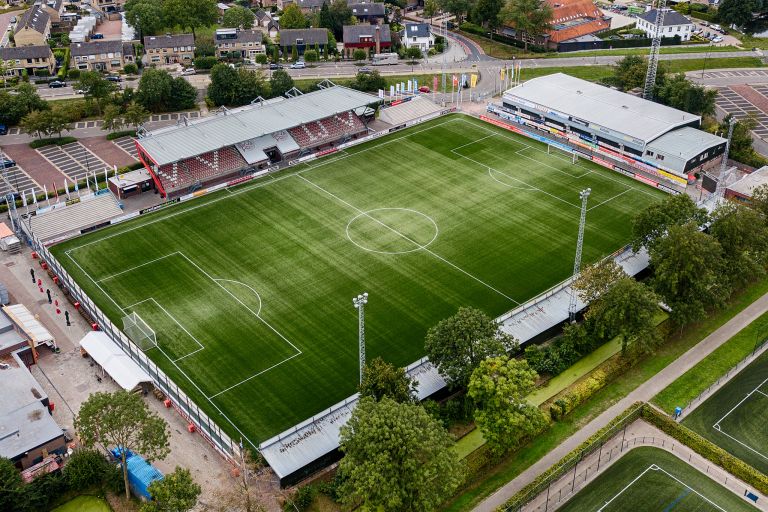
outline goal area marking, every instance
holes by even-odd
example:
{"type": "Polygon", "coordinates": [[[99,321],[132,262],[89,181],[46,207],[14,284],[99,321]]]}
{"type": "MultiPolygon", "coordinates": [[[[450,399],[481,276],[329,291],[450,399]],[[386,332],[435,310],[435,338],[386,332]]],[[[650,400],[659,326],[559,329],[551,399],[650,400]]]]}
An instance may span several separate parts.
{"type": "Polygon", "coordinates": [[[727,511],[685,483],[656,464],[652,464],[643,471],[616,494],[595,512],[605,512],[609,505],[631,487],[647,473],[650,471],[658,471],[677,482],[685,488],[694,493],[718,510],[722,512],[727,512],[727,511]]]}
{"type": "Polygon", "coordinates": [[[157,340],[155,331],[134,311],[123,317],[123,331],[141,350],[146,351],[157,347],[157,340]]]}
{"type": "Polygon", "coordinates": [[[723,421],[732,413],[741,406],[756,393],[767,397],[768,395],[759,389],[767,383],[768,383],[768,378],[767,378],[759,384],[752,390],[724,415],[713,424],[712,428],[722,434],[734,441],[743,447],[764,459],[768,460],[768,455],[761,452],[739,439],[728,433],[722,428],[721,423],[723,421]]]}

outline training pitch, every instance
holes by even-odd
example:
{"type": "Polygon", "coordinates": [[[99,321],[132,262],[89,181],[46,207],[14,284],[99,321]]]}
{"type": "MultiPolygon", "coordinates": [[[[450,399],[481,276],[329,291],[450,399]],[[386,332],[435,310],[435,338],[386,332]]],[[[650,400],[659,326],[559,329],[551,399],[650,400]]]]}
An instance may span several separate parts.
{"type": "Polygon", "coordinates": [[[632,450],[615,462],[612,466],[573,497],[558,511],[565,512],[624,512],[628,511],[661,512],[679,511],[694,512],[748,512],[757,510],[744,500],[672,454],[661,449],[650,447],[639,447],[632,450]]]}
{"type": "Polygon", "coordinates": [[[406,365],[424,356],[423,339],[428,328],[466,304],[477,307],[496,317],[568,277],[572,271],[580,209],[579,191],[591,186],[583,259],[586,264],[611,253],[629,240],[631,216],[665,194],[581,159],[574,166],[567,154],[548,154],[546,146],[467,116],[452,115],[330,155],[324,159],[57,245],[51,251],[118,326],[129,312],[135,312],[157,332],[157,347],[146,351],[223,429],[257,443],[353,394],[358,380],[357,314],[351,299],[362,291],[371,294],[366,310],[367,359],[379,356],[397,365],[406,365]]]}
{"type": "Polygon", "coordinates": [[[764,353],[754,361],[686,417],[682,423],[764,473],[768,473],[768,430],[765,425],[768,420],[768,351],[764,353]]]}

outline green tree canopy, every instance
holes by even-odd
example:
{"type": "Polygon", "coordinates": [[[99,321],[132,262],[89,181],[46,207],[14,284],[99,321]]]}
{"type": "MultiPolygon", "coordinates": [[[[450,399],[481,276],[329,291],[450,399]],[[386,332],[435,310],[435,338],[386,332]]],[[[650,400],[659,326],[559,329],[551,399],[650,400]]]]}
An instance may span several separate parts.
{"type": "Polygon", "coordinates": [[[425,512],[434,510],[455,491],[462,481],[463,465],[453,449],[454,441],[438,421],[428,415],[420,405],[408,403],[403,405],[385,396],[380,402],[367,397],[359,401],[348,422],[341,430],[341,449],[345,455],[340,464],[340,470],[343,480],[340,489],[343,503],[363,506],[369,510],[379,510],[385,512],[425,512]]]}
{"type": "Polygon", "coordinates": [[[303,57],[304,57],[305,62],[310,63],[314,63],[318,61],[319,59],[319,55],[317,51],[315,50],[306,50],[303,57]]]}
{"type": "MultiPolygon", "coordinates": [[[[756,128],[757,124],[756,118],[752,115],[737,121],[735,124],[730,147],[729,158],[754,167],[760,167],[768,163],[765,157],[757,153],[753,147],[753,141],[751,131],[756,128]]],[[[717,129],[720,133],[727,134],[729,129],[729,124],[733,114],[728,114],[721,122],[717,129]]]]}
{"type": "Polygon", "coordinates": [[[173,79],[167,71],[159,69],[147,68],[142,74],[136,95],[136,101],[151,112],[159,112],[163,111],[167,108],[166,104],[170,97],[172,88],[173,79]]]}
{"type": "Polygon", "coordinates": [[[500,331],[498,323],[477,308],[461,307],[454,316],[441,321],[427,332],[425,343],[425,350],[430,360],[452,388],[466,387],[475,368],[486,358],[504,355],[517,347],[517,341],[512,337],[500,331]]]}
{"type": "Polygon", "coordinates": [[[208,89],[208,98],[216,105],[233,105],[237,96],[238,78],[238,74],[236,70],[224,63],[216,64],[211,70],[210,77],[210,83],[208,89]]]}
{"type": "Polygon", "coordinates": [[[587,304],[591,303],[602,295],[614,284],[627,275],[618,263],[613,259],[609,258],[583,268],[573,286],[582,301],[587,304]]]}
{"type": "Polygon", "coordinates": [[[735,25],[739,27],[743,27],[750,23],[755,17],[755,15],[765,14],[765,12],[768,8],[764,0],[721,0],[717,6],[717,16],[718,20],[725,25],[735,25]]]}
{"type": "Polygon", "coordinates": [[[163,2],[156,0],[127,0],[124,6],[125,17],[127,22],[138,32],[139,40],[143,40],[144,36],[157,34],[165,25],[163,2]]]}
{"type": "Polygon", "coordinates": [[[140,395],[121,390],[113,393],[97,392],[91,395],[81,406],[73,424],[83,444],[87,447],[92,447],[97,443],[110,447],[122,447],[122,465],[127,500],[129,497],[128,481],[125,451],[130,450],[140,454],[149,460],[164,458],[170,451],[168,438],[169,434],[167,423],[156,414],[151,412],[140,395]]]}
{"type": "Polygon", "coordinates": [[[277,70],[273,72],[269,82],[270,84],[270,96],[273,97],[282,96],[294,86],[293,78],[284,70],[277,70]]]}
{"type": "Polygon", "coordinates": [[[234,105],[244,105],[248,104],[258,97],[265,97],[268,95],[267,90],[266,78],[261,71],[252,71],[242,68],[237,70],[237,79],[238,87],[234,99],[234,105]]]}
{"type": "MultiPolygon", "coordinates": [[[[618,62],[614,67],[613,75],[607,80],[613,85],[624,91],[644,87],[647,71],[647,62],[644,57],[636,55],[628,55],[618,62]]],[[[664,66],[660,65],[657,70],[656,83],[657,87],[665,82],[666,74],[664,66]]]]}
{"type": "Polygon", "coordinates": [[[280,29],[291,29],[306,28],[308,25],[307,19],[297,4],[291,3],[286,6],[280,18],[280,29]]]}
{"type": "Polygon", "coordinates": [[[687,194],[680,194],[667,197],[663,201],[651,205],[634,217],[632,223],[633,249],[637,251],[643,246],[652,247],[667,231],[672,225],[681,225],[691,222],[697,225],[702,225],[709,219],[705,210],[697,206],[687,194]]]}
{"type": "Polygon", "coordinates": [[[102,128],[110,132],[119,131],[125,124],[120,107],[113,104],[109,104],[104,109],[102,116],[103,123],[102,128]]]}
{"type": "Polygon", "coordinates": [[[81,448],[76,450],[69,458],[64,468],[63,473],[68,485],[72,490],[79,491],[86,491],[95,488],[103,488],[105,484],[110,483],[115,473],[118,473],[118,478],[122,481],[122,475],[119,471],[116,465],[108,461],[104,455],[95,449],[81,448]]]}
{"type": "Polygon", "coordinates": [[[189,470],[177,466],[173,472],[164,476],[161,480],[154,481],[147,487],[152,499],[141,507],[141,512],[186,512],[194,507],[201,492],[201,487],[194,481],[189,470]]]}
{"type": "Polygon", "coordinates": [[[171,83],[170,97],[166,100],[167,109],[174,111],[191,109],[195,106],[197,95],[197,91],[187,80],[182,77],[175,77],[171,83]]]}
{"type": "Polygon", "coordinates": [[[162,5],[162,10],[166,26],[173,26],[178,25],[184,28],[189,28],[194,36],[197,29],[201,27],[208,27],[216,23],[219,15],[217,6],[215,0],[163,0],[162,5]]]}
{"type": "Polygon", "coordinates": [[[76,89],[84,90],[86,101],[94,101],[97,108],[97,113],[101,115],[101,104],[116,88],[115,84],[105,79],[103,75],[97,71],[85,71],[80,74],[78,82],[76,84],[76,89]]]}
{"type": "Polygon", "coordinates": [[[468,394],[476,404],[475,420],[490,447],[496,454],[500,454],[511,448],[518,446],[522,440],[537,434],[546,424],[546,420],[541,411],[526,400],[526,396],[533,390],[537,376],[536,372],[530,368],[526,360],[511,359],[507,355],[485,359],[473,372],[469,383],[468,394]]]}
{"type": "Polygon", "coordinates": [[[715,100],[718,94],[717,89],[711,89],[698,85],[687,79],[685,73],[679,73],[665,79],[658,89],[655,95],[656,101],[665,105],[697,115],[715,115],[715,100]]]}
{"type": "Polygon", "coordinates": [[[341,39],[343,34],[343,26],[352,24],[353,13],[346,0],[333,0],[332,2],[323,4],[319,14],[319,26],[327,29],[332,32],[337,39],[341,39]]]}
{"type": "Polygon", "coordinates": [[[709,232],[722,246],[726,263],[725,268],[726,276],[730,281],[734,288],[740,287],[752,282],[765,274],[765,268],[768,261],[768,228],[764,217],[759,211],[731,201],[726,201],[718,206],[713,213],[709,232]]]}
{"type": "Polygon", "coordinates": [[[234,28],[249,29],[253,28],[255,17],[254,13],[250,9],[240,6],[235,5],[226,10],[222,18],[222,25],[229,28],[234,28]]]}
{"type": "Polygon", "coordinates": [[[20,473],[11,461],[5,457],[0,457],[0,510],[7,511],[14,511],[23,509],[25,498],[25,490],[23,481],[20,473]]]}
{"type": "Polygon", "coordinates": [[[409,378],[403,368],[398,368],[378,357],[366,364],[363,375],[363,380],[359,387],[361,397],[371,397],[378,401],[386,396],[395,401],[403,403],[415,401],[417,382],[409,378]]]}
{"type": "Polygon", "coordinates": [[[470,9],[472,3],[468,0],[439,0],[440,8],[445,12],[449,12],[455,15],[459,25],[470,9]]]}
{"type": "Polygon", "coordinates": [[[727,296],[727,287],[722,279],[723,251],[717,240],[710,236],[701,232],[695,223],[691,222],[683,225],[670,225],[666,234],[650,247],[650,262],[655,275],[652,280],[652,287],[672,309],[671,318],[678,326],[703,319],[709,309],[721,304],[727,296]]]}
{"type": "Polygon", "coordinates": [[[386,89],[387,85],[386,80],[382,77],[378,71],[375,70],[370,73],[358,73],[355,78],[350,84],[349,86],[354,89],[366,92],[376,92],[380,89],[386,89]]]}
{"type": "Polygon", "coordinates": [[[144,108],[141,104],[132,101],[127,107],[124,116],[126,124],[127,124],[136,128],[150,119],[150,112],[144,108]]]}
{"type": "Polygon", "coordinates": [[[499,26],[500,22],[500,14],[504,4],[504,0],[476,0],[473,7],[472,14],[473,19],[476,23],[492,30],[499,26]]]}
{"type": "MultiPolygon", "coordinates": [[[[553,10],[551,6],[544,0],[508,0],[507,4],[501,12],[501,19],[524,33],[531,38],[536,39],[543,35],[550,27],[550,21],[552,20],[553,10]]],[[[528,45],[528,36],[523,39],[526,52],[528,45]]]]}

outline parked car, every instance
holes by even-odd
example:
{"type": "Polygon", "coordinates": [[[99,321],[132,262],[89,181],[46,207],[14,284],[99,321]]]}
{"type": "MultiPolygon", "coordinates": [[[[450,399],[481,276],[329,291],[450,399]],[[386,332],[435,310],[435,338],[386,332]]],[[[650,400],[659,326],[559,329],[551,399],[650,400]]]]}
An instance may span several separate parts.
{"type": "Polygon", "coordinates": [[[270,70],[274,70],[283,69],[283,67],[281,64],[277,63],[270,63],[269,68],[270,70]]]}
{"type": "Polygon", "coordinates": [[[360,67],[358,71],[359,74],[370,74],[372,73],[372,69],[368,67],[360,67]]]}
{"type": "Polygon", "coordinates": [[[85,95],[86,93],[86,91],[81,89],[78,89],[73,92],[76,94],[85,95]]]}
{"type": "Polygon", "coordinates": [[[10,19],[10,23],[13,24],[17,23],[17,21],[18,21],[16,16],[12,16],[10,19]]]}
{"type": "Polygon", "coordinates": [[[422,86],[418,88],[418,91],[422,93],[427,93],[431,92],[429,87],[427,86],[422,86]]]}
{"type": "Polygon", "coordinates": [[[718,32],[722,31],[722,27],[717,24],[711,24],[710,27],[711,28],[718,32]]]}
{"type": "Polygon", "coordinates": [[[7,135],[8,131],[7,126],[3,124],[0,124],[0,135],[7,135]]]}
{"type": "Polygon", "coordinates": [[[290,66],[291,69],[302,69],[306,68],[305,62],[301,61],[299,61],[292,63],[290,66]]]}
{"type": "Polygon", "coordinates": [[[53,81],[49,83],[49,88],[61,88],[67,86],[66,82],[58,80],[53,81]]]}
{"type": "Polygon", "coordinates": [[[108,75],[107,77],[106,75],[106,80],[113,82],[121,82],[122,80],[122,78],[118,75],[108,75]]]}
{"type": "Polygon", "coordinates": [[[7,157],[0,157],[0,168],[5,169],[3,168],[11,167],[16,165],[15,161],[7,157]]]}
{"type": "Polygon", "coordinates": [[[706,21],[700,21],[700,24],[705,27],[708,27],[709,25],[710,24],[706,21]]]}
{"type": "Polygon", "coordinates": [[[182,69],[181,75],[194,75],[196,74],[196,70],[193,68],[188,68],[183,70],[182,69]]]}
{"type": "Polygon", "coordinates": [[[91,39],[95,40],[100,39],[104,39],[104,35],[100,33],[94,33],[91,37],[91,39]]]}
{"type": "Polygon", "coordinates": [[[717,36],[712,39],[713,44],[714,43],[720,43],[724,41],[724,38],[720,36],[717,36]]]}

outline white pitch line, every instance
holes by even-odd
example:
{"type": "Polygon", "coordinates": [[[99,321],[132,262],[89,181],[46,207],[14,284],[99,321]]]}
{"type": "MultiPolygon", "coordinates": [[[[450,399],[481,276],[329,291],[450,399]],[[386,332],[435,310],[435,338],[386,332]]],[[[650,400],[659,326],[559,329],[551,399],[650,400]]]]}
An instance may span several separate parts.
{"type": "Polygon", "coordinates": [[[519,305],[520,303],[496,288],[466,271],[409,237],[377,219],[366,212],[356,207],[350,203],[304,177],[300,172],[297,177],[301,179],[354,210],[361,215],[365,216],[399,236],[412,243],[416,246],[450,266],[507,299],[519,305]]]}
{"type": "Polygon", "coordinates": [[[732,412],[738,408],[756,392],[765,396],[768,396],[758,389],[768,382],[768,378],[767,378],[760,383],[722,417],[713,424],[712,428],[739,444],[748,450],[765,459],[768,460],[768,456],[765,455],[739,439],[725,432],[720,424],[723,420],[729,416],[732,412]]]}
{"type": "Polygon", "coordinates": [[[599,203],[587,209],[588,212],[613,200],[623,195],[632,190],[633,189],[629,188],[624,191],[615,195],[614,196],[599,203]]]}
{"type": "Polygon", "coordinates": [[[714,507],[718,509],[723,512],[727,512],[727,511],[688,485],[684,483],[684,482],[660,467],[658,467],[658,471],[659,470],[688,489],[694,493],[714,507]]]}
{"type": "Polygon", "coordinates": [[[99,279],[98,282],[103,282],[133,271],[139,268],[152,264],[156,262],[177,254],[177,251],[170,253],[165,255],[151,260],[135,266],[120,272],[113,274],[103,278],[99,279]]]}
{"type": "Polygon", "coordinates": [[[242,381],[214,394],[209,397],[211,399],[215,398],[222,394],[227,392],[267,372],[300,355],[301,355],[301,351],[291,356],[243,380],[242,381]]]}
{"type": "Polygon", "coordinates": [[[652,464],[642,472],[635,478],[630,482],[609,500],[599,509],[595,512],[601,512],[607,507],[623,493],[633,485],[649,471],[660,469],[654,464],[652,464]]]}
{"type": "Polygon", "coordinates": [[[259,301],[259,306],[256,315],[259,316],[262,308],[263,303],[260,295],[254,288],[247,284],[240,281],[227,279],[216,279],[216,281],[227,282],[238,284],[247,288],[255,294],[259,301]]]}

